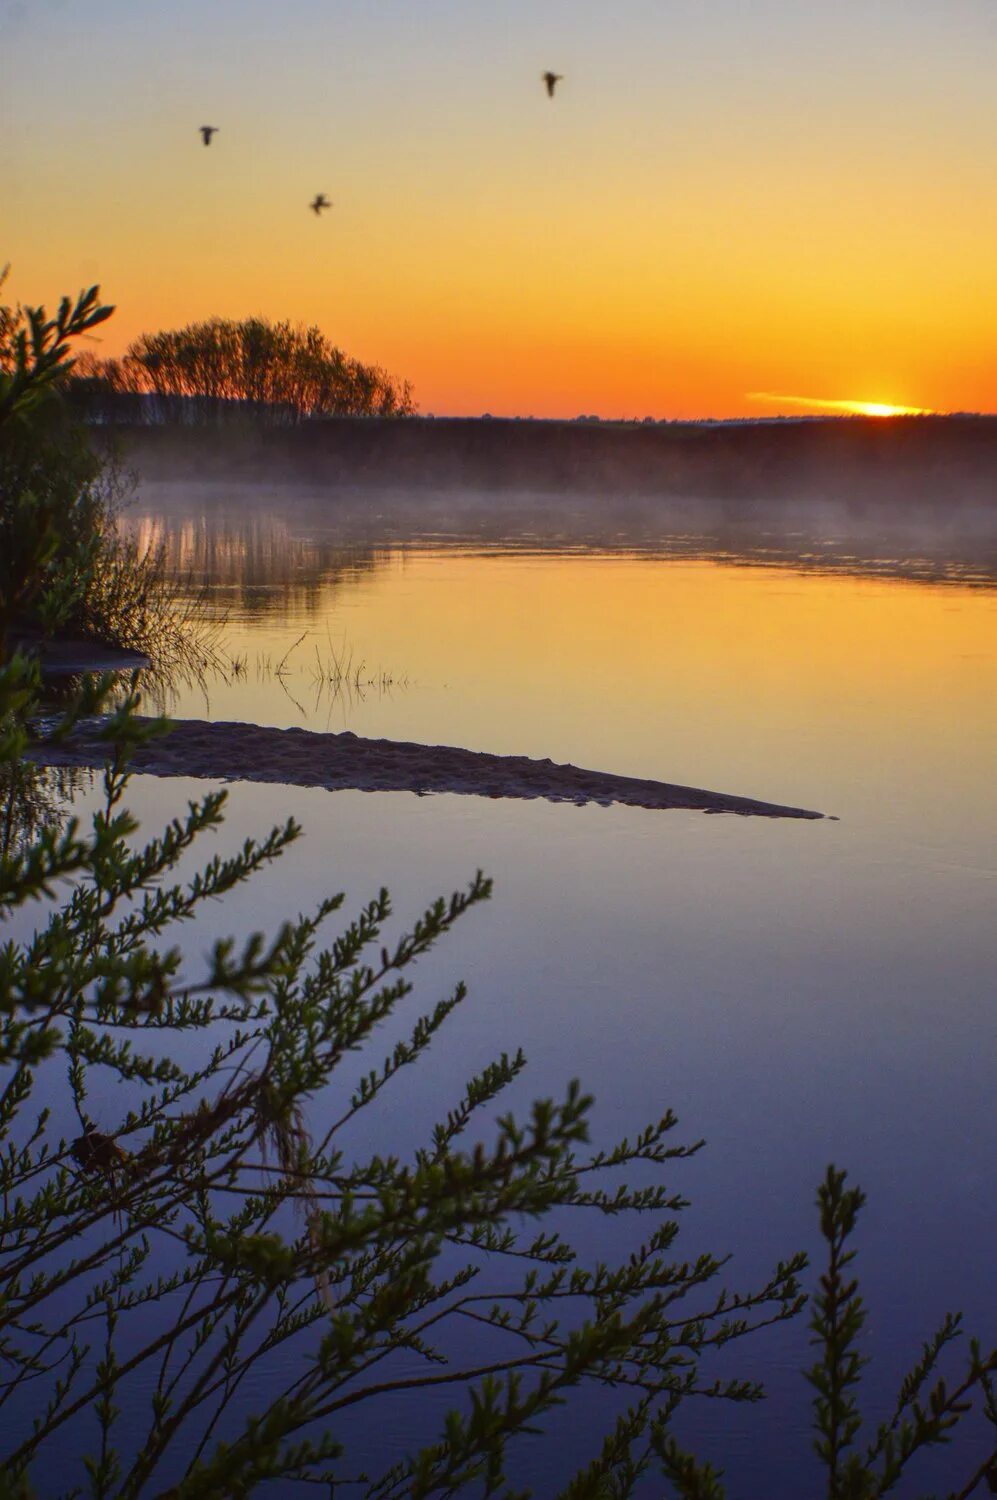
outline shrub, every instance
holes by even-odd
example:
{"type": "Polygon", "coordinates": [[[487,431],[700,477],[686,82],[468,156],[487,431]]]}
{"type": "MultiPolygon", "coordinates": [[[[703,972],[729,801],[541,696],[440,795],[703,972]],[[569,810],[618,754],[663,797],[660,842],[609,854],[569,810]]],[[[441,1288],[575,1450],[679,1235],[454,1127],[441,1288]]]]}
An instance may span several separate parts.
{"type": "MultiPolygon", "coordinates": [[[[964,1374],[951,1386],[937,1373],[942,1356],[961,1335],[961,1314],[948,1314],[934,1336],[923,1346],[921,1356],[902,1382],[890,1418],[877,1426],[874,1438],[863,1448],[856,1445],[862,1423],[857,1394],[866,1360],[858,1344],[867,1317],[857,1282],[850,1269],[857,1253],[849,1244],[866,1197],[860,1188],[846,1188],[846,1173],[831,1165],[817,1193],[820,1227],[829,1258],[814,1301],[810,1326],[819,1357],[806,1376],[814,1391],[815,1451],[827,1478],[826,1500],[878,1500],[906,1480],[911,1463],[922,1451],[951,1443],[955,1428],[970,1410],[972,1393],[982,1391],[984,1417],[997,1434],[997,1402],[993,1378],[997,1371],[997,1348],[985,1354],[977,1340],[971,1341],[964,1374]]],[[[966,1482],[950,1491],[950,1500],[966,1500],[986,1482],[991,1492],[997,1491],[997,1447],[980,1460],[968,1460],[966,1482]]]]}
{"type": "Polygon", "coordinates": [[[145,653],[157,667],[199,672],[211,657],[211,635],[196,599],[169,577],[162,552],[144,552],[119,529],[119,513],[131,487],[112,449],[98,453],[61,395],[73,366],[69,342],[106,320],[114,309],[100,303],[96,286],[80,294],[74,303],[65,297],[55,318],[48,318],[43,308],[0,308],[0,657],[10,632],[35,628],[49,636],[57,631],[145,653]]]}

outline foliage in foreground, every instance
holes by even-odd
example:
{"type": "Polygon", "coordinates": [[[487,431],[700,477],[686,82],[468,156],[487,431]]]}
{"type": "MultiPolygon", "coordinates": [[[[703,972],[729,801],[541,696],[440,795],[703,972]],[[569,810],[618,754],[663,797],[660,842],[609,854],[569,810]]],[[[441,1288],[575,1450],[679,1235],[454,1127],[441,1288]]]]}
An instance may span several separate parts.
{"type": "MultiPolygon", "coordinates": [[[[866,1196],[859,1188],[846,1188],[846,1173],[830,1166],[818,1191],[817,1206],[829,1259],[813,1304],[810,1326],[819,1357],[806,1375],[814,1390],[815,1450],[827,1479],[827,1500],[877,1500],[908,1479],[912,1459],[927,1449],[951,1444],[955,1429],[970,1410],[973,1393],[982,1392],[983,1415],[997,1437],[997,1348],[984,1354],[977,1340],[971,1340],[964,1372],[952,1387],[938,1372],[942,1355],[961,1335],[961,1314],[948,1314],[901,1384],[889,1419],[879,1424],[871,1441],[862,1447],[856,1442],[863,1422],[856,1395],[866,1361],[857,1343],[867,1316],[852,1267],[856,1253],[849,1243],[866,1196]]],[[[966,1500],[986,1483],[991,1492],[997,1491],[997,1446],[978,1461],[969,1460],[964,1483],[949,1491],[949,1500],[966,1500]]]]}
{"type": "Polygon", "coordinates": [[[45,637],[59,632],[146,653],[159,670],[200,671],[211,657],[210,634],[187,592],[167,577],[163,552],[143,549],[119,529],[119,514],[130,487],[112,449],[97,450],[62,398],[75,363],[70,344],[107,320],[114,309],[102,303],[94,286],[73,299],[63,298],[53,318],[41,307],[0,307],[0,652],[10,634],[38,631],[45,637]]]}
{"type": "MultiPolygon", "coordinates": [[[[522,1123],[503,1114],[486,1140],[462,1143],[523,1066],[522,1055],[503,1056],[466,1083],[427,1139],[407,1157],[356,1154],[364,1114],[426,1049],[465,994],[462,985],[414,1022],[388,1055],[347,1086],[344,1065],[410,995],[409,966],[490,890],[479,875],[466,892],[434,904],[404,937],[384,945],[390,902],[383,891],[325,948],[319,930],[341,903],[332,896],[267,940],[217,944],[203,979],[183,979],[181,951],[162,942],[172,927],[279,857],[299,833],[293,822],[179,885],[169,873],[199,835],[218,824],[225,794],[211,793],[145,847],[132,847],[135,824],[123,810],[123,753],[139,734],[130,700],[107,723],[114,756],[90,833],[71,823],[0,867],[0,909],[6,917],[71,880],[70,898],[44,915],[33,938],[2,951],[0,1303],[0,1409],[35,1417],[3,1455],[12,1480],[49,1463],[54,1444],[87,1453],[94,1494],[132,1496],[175,1485],[180,1496],[242,1494],[268,1476],[343,1475],[339,1462],[351,1408],[389,1393],[460,1384],[470,1397],[420,1453],[371,1480],[364,1493],[381,1496],[449,1493],[476,1476],[503,1485],[507,1445],[580,1382],[595,1380],[632,1400],[631,1433],[663,1427],[681,1403],[698,1395],[756,1400],[755,1384],[709,1377],[702,1366],[715,1348],[799,1309],[801,1257],[776,1268],[768,1284],[740,1297],[711,1289],[722,1263],[707,1254],[688,1264],[670,1258],[677,1221],[655,1222],[640,1250],[619,1265],[580,1266],[563,1229],[564,1211],[673,1216],[684,1200],[658,1184],[627,1190],[620,1168],[682,1160],[694,1149],[670,1144],[671,1114],[608,1153],[586,1150],[588,1100],[574,1084],[561,1101],[540,1100],[522,1123]],[[450,1333],[458,1322],[475,1328],[474,1352],[461,1358],[450,1333]],[[151,1391],[144,1410],[133,1395],[120,1421],[129,1388],[151,1391]],[[266,1372],[264,1407],[247,1398],[266,1372]]],[[[24,749],[15,714],[32,694],[31,669],[19,660],[0,674],[7,756],[24,749]]],[[[594,1494],[619,1457],[612,1452],[566,1494],[594,1494]]]]}

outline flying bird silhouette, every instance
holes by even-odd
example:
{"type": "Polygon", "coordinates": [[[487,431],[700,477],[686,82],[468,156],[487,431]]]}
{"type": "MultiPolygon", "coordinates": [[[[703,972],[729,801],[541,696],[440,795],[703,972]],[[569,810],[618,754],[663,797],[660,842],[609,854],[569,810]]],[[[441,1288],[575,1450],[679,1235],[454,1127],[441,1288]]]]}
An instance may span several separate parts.
{"type": "Polygon", "coordinates": [[[218,127],[206,125],[202,125],[199,129],[202,136],[204,146],[210,146],[213,134],[217,133],[218,127]]]}
{"type": "Polygon", "coordinates": [[[329,208],[333,206],[324,194],[318,193],[309,206],[318,217],[324,209],[329,208]]]}
{"type": "Polygon", "coordinates": [[[548,70],[542,74],[542,80],[545,84],[549,98],[554,98],[557,83],[563,80],[563,76],[548,70]]]}

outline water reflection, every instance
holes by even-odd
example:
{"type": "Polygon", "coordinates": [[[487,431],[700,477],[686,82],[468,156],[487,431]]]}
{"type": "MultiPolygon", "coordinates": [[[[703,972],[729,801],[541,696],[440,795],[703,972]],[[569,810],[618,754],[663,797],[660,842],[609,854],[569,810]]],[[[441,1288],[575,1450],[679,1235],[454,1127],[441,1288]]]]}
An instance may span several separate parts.
{"type": "Polygon", "coordinates": [[[45,767],[27,762],[0,765],[0,859],[16,858],[45,831],[57,831],[70,815],[72,802],[75,796],[92,785],[96,773],[84,767],[45,767]]]}
{"type": "Polygon", "coordinates": [[[320,608],[322,593],[379,568],[399,548],[493,550],[566,554],[591,552],[783,567],[788,569],[992,586],[997,582],[997,509],[956,495],[943,505],[804,500],[798,503],[644,497],[592,497],[567,493],[554,496],[482,491],[474,493],[320,490],[296,486],[197,484],[146,481],[130,522],[144,542],[164,546],[176,574],[207,582],[233,607],[261,613],[320,608]]]}
{"type": "Polygon", "coordinates": [[[376,568],[388,554],[383,550],[358,544],[345,546],[327,538],[301,531],[276,518],[222,510],[221,514],[173,520],[149,516],[134,519],[132,528],[142,550],[161,550],[171,573],[196,588],[207,584],[211,591],[211,604],[215,610],[243,615],[297,615],[320,609],[323,598],[343,584],[350,584],[376,568]]]}
{"type": "Polygon", "coordinates": [[[845,576],[793,575],[781,570],[608,555],[532,556],[396,549],[379,567],[323,592],[321,608],[229,617],[221,649],[244,666],[178,692],[171,707],[178,716],[352,732],[363,736],[534,757],[837,813],[918,798],[923,828],[944,821],[954,779],[988,806],[997,705],[994,591],[845,576]],[[365,665],[359,691],[325,686],[318,674],[338,651],[365,665]]]}

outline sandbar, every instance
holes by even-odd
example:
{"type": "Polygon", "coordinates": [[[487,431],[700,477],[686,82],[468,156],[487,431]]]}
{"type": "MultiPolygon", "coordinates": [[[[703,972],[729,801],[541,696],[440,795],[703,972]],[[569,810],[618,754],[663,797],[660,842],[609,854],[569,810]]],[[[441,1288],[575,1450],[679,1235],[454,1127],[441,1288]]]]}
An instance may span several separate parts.
{"type": "MultiPolygon", "coordinates": [[[[238,722],[178,720],[167,734],[137,749],[130,764],[137,773],[229,781],[266,782],[334,790],[405,791],[419,795],[449,793],[495,798],[534,799],[580,804],[622,805],[657,810],[680,809],[774,818],[820,819],[819,812],[649,779],[631,777],[516,755],[501,755],[458,748],[359,737],[350,732],[325,733],[296,728],[282,729],[238,722]]],[[[98,718],[79,725],[69,741],[58,744],[38,742],[29,750],[30,758],[42,764],[99,768],[107,761],[107,743],[101,737],[102,722],[98,718]]]]}

